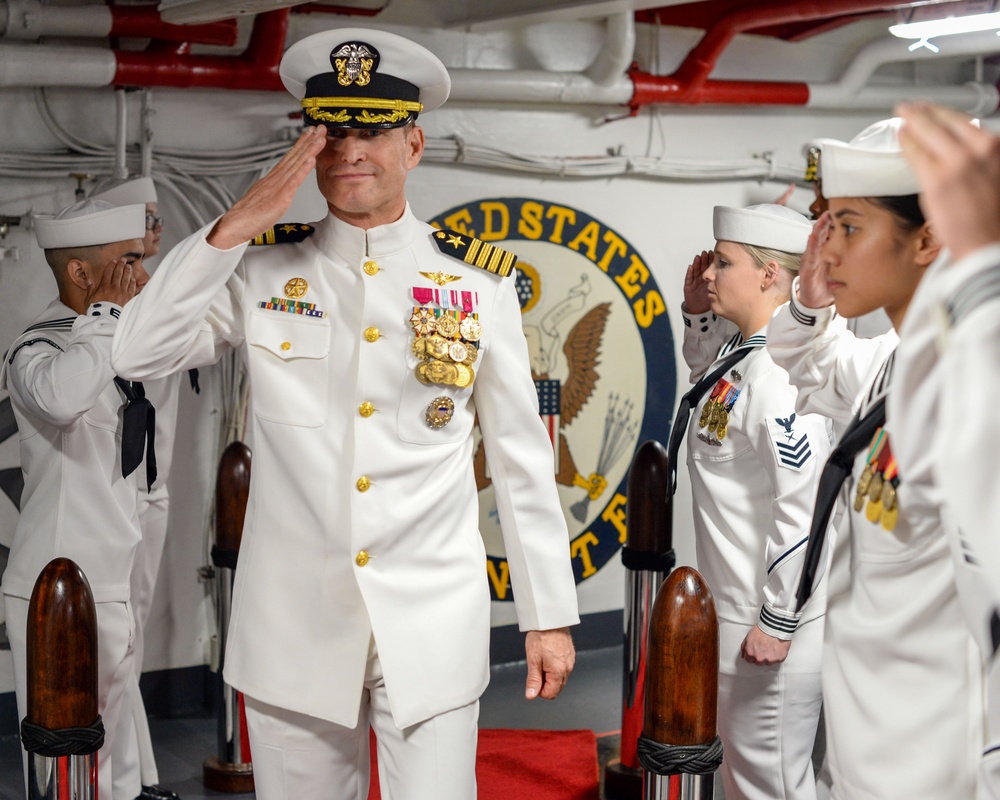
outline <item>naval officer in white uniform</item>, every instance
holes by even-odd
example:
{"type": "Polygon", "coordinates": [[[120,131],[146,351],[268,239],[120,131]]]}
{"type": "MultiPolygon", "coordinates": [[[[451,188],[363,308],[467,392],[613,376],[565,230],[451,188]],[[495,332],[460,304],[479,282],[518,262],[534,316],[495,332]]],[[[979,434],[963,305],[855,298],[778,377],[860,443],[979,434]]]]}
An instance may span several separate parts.
{"type": "Polygon", "coordinates": [[[764,349],[766,324],[775,308],[786,302],[812,227],[806,217],[781,205],[764,204],[747,208],[715,207],[714,216],[715,249],[695,257],[685,281],[683,352],[694,383],[718,370],[725,360],[744,355],[712,383],[695,407],[687,432],[688,463],[692,486],[698,567],[712,588],[720,626],[719,731],[725,749],[721,770],[726,798],[815,800],[816,788],[811,759],[821,709],[820,662],[825,601],[825,583],[802,611],[796,610],[795,588],[808,535],[819,470],[830,450],[830,423],[819,415],[795,413],[796,390],[764,349]]]}
{"type": "Polygon", "coordinates": [[[493,475],[520,628],[527,631],[528,697],[557,695],[575,660],[568,627],[579,621],[566,529],[554,482],[551,446],[540,421],[511,269],[514,256],[465,235],[437,231],[413,217],[403,192],[406,173],[419,162],[424,140],[415,115],[444,103],[451,85],[445,68],[432,53],[396,35],[361,29],[340,29],[308,37],[286,51],[279,72],[302,106],[307,128],[285,158],[225,215],[176,246],[158,268],[148,300],[124,315],[112,358],[124,375],[155,377],[216,360],[226,348],[237,347],[250,373],[254,464],[236,582],[225,678],[246,696],[257,795],[261,798],[350,798],[367,796],[369,723],[378,735],[380,783],[393,798],[468,800],[476,795],[474,768],[479,697],[488,682],[489,599],[472,464],[473,422],[477,414],[493,475]],[[278,224],[299,185],[314,168],[330,213],[314,225],[278,224]]]}
{"type": "Polygon", "coordinates": [[[984,731],[983,680],[975,645],[964,624],[947,537],[926,460],[906,471],[902,453],[928,445],[928,429],[901,429],[891,411],[878,423],[878,410],[884,398],[897,390],[893,359],[900,329],[926,271],[939,256],[940,245],[918,205],[916,180],[901,154],[898,139],[899,119],[876,122],[848,143],[825,142],[820,167],[829,210],[819,218],[789,304],[778,310],[768,326],[768,350],[799,388],[799,411],[818,411],[847,423],[855,414],[875,421],[870,441],[857,454],[843,494],[849,550],[831,564],[825,639],[823,659],[823,687],[831,795],[836,800],[875,800],[879,798],[974,798],[984,731]],[[895,329],[872,339],[856,339],[843,320],[884,308],[895,329]]]}
{"type": "MultiPolygon", "coordinates": [[[[60,295],[8,349],[0,374],[0,384],[8,389],[17,421],[25,486],[11,552],[2,586],[12,654],[19,719],[26,714],[26,622],[31,591],[40,572],[54,557],[70,557],[87,576],[96,604],[98,628],[98,706],[105,728],[105,742],[98,755],[98,784],[110,795],[118,717],[133,668],[134,616],[129,604],[131,567],[141,537],[137,513],[137,478],[145,484],[150,474],[135,461],[123,464],[123,407],[136,388],[117,382],[111,363],[112,336],[123,308],[149,279],[142,265],[145,208],[141,204],[116,207],[102,201],[84,200],[52,215],[34,217],[36,237],[54,274],[60,295]]],[[[130,800],[141,793],[137,779],[115,798],[130,800]]]]}

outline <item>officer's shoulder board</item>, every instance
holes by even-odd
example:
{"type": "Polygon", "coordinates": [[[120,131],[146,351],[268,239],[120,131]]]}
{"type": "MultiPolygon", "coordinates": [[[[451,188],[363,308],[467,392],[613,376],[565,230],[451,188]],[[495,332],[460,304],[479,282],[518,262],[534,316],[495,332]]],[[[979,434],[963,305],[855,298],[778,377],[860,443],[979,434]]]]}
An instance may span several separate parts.
{"type": "Polygon", "coordinates": [[[295,243],[303,241],[314,233],[315,228],[310,225],[299,223],[282,223],[260,234],[249,242],[250,246],[295,243]]]}
{"type": "Polygon", "coordinates": [[[483,269],[502,277],[508,277],[518,259],[513,253],[468,235],[449,230],[437,230],[432,235],[432,239],[442,253],[453,257],[473,266],[483,269]]]}

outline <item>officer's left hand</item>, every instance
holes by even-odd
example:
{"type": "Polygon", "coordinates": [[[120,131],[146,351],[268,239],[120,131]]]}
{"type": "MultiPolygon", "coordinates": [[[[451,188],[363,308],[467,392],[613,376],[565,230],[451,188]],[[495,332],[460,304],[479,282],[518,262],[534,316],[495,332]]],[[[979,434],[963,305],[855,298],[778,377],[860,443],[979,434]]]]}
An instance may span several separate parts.
{"type": "Polygon", "coordinates": [[[764,633],[760,628],[754,625],[741,644],[741,657],[749,663],[757,665],[773,665],[783,662],[787,657],[791,644],[791,640],[782,640],[764,633]]]}
{"type": "Polygon", "coordinates": [[[568,627],[543,631],[528,631],[525,640],[528,671],[525,696],[529,701],[539,696],[547,699],[553,699],[561,692],[575,664],[575,650],[568,627]]]}

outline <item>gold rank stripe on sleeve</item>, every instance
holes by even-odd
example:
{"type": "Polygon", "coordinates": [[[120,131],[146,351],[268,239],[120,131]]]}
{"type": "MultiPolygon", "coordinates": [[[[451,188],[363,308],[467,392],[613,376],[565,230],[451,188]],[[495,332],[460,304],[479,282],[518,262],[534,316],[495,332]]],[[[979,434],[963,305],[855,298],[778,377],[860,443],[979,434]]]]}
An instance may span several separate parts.
{"type": "Polygon", "coordinates": [[[314,226],[298,223],[284,223],[267,230],[250,240],[249,244],[253,246],[295,243],[303,241],[314,233],[314,226]]]}
{"type": "Polygon", "coordinates": [[[452,231],[438,230],[433,236],[435,242],[442,253],[461,260],[466,263],[506,278],[511,272],[517,260],[514,254],[496,246],[470,236],[452,231]]]}

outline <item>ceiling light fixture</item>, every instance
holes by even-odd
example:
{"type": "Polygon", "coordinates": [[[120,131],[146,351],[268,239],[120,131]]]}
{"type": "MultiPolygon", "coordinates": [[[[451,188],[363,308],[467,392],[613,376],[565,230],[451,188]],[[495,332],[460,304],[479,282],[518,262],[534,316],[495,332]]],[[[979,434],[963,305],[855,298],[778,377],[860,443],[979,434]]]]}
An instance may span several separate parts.
{"type": "MultiPolygon", "coordinates": [[[[995,2],[974,2],[963,4],[948,4],[960,6],[960,10],[972,12],[988,9],[987,13],[971,13],[960,15],[953,15],[943,18],[926,18],[918,19],[916,13],[911,14],[906,21],[890,26],[888,31],[896,37],[918,40],[908,47],[911,52],[923,46],[936,53],[940,51],[939,47],[931,42],[930,38],[979,31],[1000,29],[1000,11],[992,11],[995,2]]],[[[924,17],[935,12],[940,13],[940,6],[925,6],[914,11],[922,11],[924,17]]]]}

